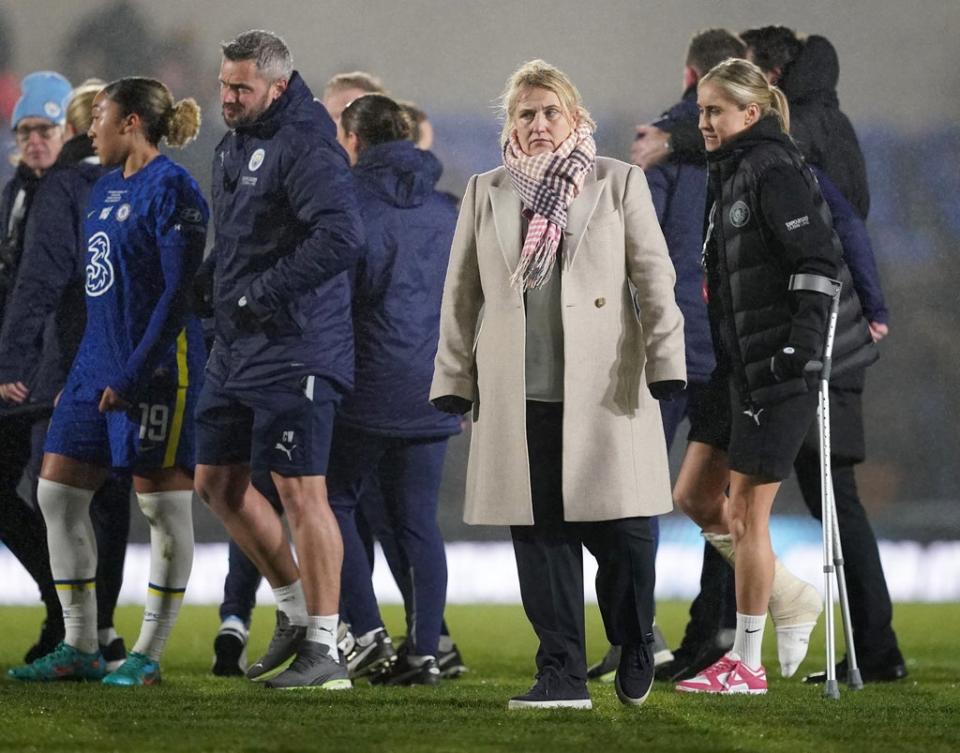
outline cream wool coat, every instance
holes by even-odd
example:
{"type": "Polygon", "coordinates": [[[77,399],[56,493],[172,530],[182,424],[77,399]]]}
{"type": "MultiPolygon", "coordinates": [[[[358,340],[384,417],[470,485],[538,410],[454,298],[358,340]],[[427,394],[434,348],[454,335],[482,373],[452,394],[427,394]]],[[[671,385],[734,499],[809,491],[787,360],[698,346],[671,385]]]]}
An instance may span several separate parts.
{"type": "MultiPolygon", "coordinates": [[[[616,160],[599,157],[580,194],[570,206],[563,240],[561,302],[565,357],[562,480],[566,521],[596,521],[668,513],[672,507],[670,478],[659,407],[645,386],[658,380],[686,380],[682,315],[674,298],[675,275],[642,170],[616,160]]],[[[456,395],[474,402],[474,417],[467,473],[464,519],[469,524],[526,525],[534,523],[526,440],[525,353],[525,313],[522,293],[509,282],[522,250],[521,203],[504,168],[471,177],[462,204],[447,271],[441,313],[440,336],[430,397],[456,395]]]]}

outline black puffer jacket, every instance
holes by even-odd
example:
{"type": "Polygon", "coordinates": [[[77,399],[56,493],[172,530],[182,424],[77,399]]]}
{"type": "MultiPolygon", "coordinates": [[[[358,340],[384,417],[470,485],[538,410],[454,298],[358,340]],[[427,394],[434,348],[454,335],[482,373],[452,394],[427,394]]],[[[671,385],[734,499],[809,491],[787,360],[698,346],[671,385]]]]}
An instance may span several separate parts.
{"type": "Polygon", "coordinates": [[[864,220],[868,215],[870,199],[864,158],[855,132],[847,116],[840,110],[836,89],[839,78],[839,62],[835,47],[823,36],[810,35],[796,58],[786,67],[778,84],[788,99],[790,110],[791,132],[806,160],[824,170],[864,220]]]}
{"type": "Polygon", "coordinates": [[[818,359],[822,353],[830,298],[817,292],[788,292],[789,278],[795,274],[815,274],[838,279],[843,283],[840,312],[833,352],[835,375],[872,363],[878,357],[847,269],[842,259],[840,243],[833,231],[830,214],[816,181],[790,137],[783,133],[776,118],[765,118],[709,155],[708,232],[704,262],[707,275],[711,324],[721,364],[730,369],[746,407],[769,405],[811,389],[802,376],[778,382],[773,375],[770,359],[787,344],[818,359]]]}

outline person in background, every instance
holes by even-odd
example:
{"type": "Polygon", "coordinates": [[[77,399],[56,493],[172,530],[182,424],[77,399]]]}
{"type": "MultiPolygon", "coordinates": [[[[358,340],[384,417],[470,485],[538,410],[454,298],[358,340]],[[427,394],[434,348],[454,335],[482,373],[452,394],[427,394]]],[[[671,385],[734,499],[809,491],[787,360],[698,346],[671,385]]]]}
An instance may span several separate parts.
{"type": "MultiPolygon", "coordinates": [[[[703,298],[703,271],[700,265],[707,182],[706,162],[702,150],[690,158],[681,154],[671,155],[666,161],[645,171],[651,195],[677,277],[676,298],[684,318],[684,339],[686,352],[687,388],[675,400],[660,403],[667,448],[671,447],[680,424],[686,418],[696,416],[708,409],[710,376],[716,364],[706,308],[703,298]]],[[[676,669],[694,664],[698,671],[716,661],[731,647],[735,609],[733,597],[726,599],[726,580],[732,581],[732,573],[713,547],[705,544],[704,559],[716,558],[723,567],[703,569],[712,579],[701,583],[702,598],[718,600],[717,604],[709,603],[710,619],[690,620],[701,632],[688,634],[676,652],[670,652],[666,644],[655,655],[657,677],[671,677],[676,669]]],[[[735,33],[725,29],[708,29],[696,33],[689,43],[683,68],[682,99],[665,113],[655,126],[670,131],[684,123],[697,127],[696,85],[702,75],[727,58],[744,56],[744,44],[735,33]]],[[[588,670],[591,679],[612,682],[619,658],[619,647],[611,647],[606,656],[588,670]]]]}
{"type": "Polygon", "coordinates": [[[46,522],[51,568],[64,611],[65,639],[53,652],[8,673],[20,681],[98,680],[117,686],[155,685],[161,681],[160,659],[179,612],[193,560],[192,495],[194,455],[193,412],[206,353],[199,321],[188,312],[188,290],[203,254],[208,208],[197,185],[185,170],[159,152],[160,142],[182,147],[199,130],[200,112],[194,100],[175,101],[161,81],[135,77],[113,81],[96,96],[89,135],[103,165],[118,167],[105,174],[92,189],[85,218],[87,319],[83,338],[49,427],[37,495],[46,522]],[[151,552],[146,604],[139,638],[123,664],[108,675],[98,647],[95,584],[97,552],[88,508],[95,493],[109,477],[111,467],[130,470],[140,506],[150,525],[151,552]]]}
{"type": "MultiPolygon", "coordinates": [[[[18,488],[33,455],[35,427],[49,420],[52,396],[39,408],[29,401],[25,385],[17,386],[19,363],[5,360],[0,367],[6,376],[0,377],[0,538],[36,582],[47,612],[38,641],[28,650],[25,660],[29,662],[53,650],[63,637],[63,617],[50,571],[42,517],[32,502],[21,498],[18,488]]],[[[39,71],[26,76],[21,83],[22,92],[10,116],[17,148],[15,173],[0,193],[0,325],[5,325],[19,275],[28,217],[41,179],[56,163],[65,139],[66,104],[71,90],[71,84],[57,72],[39,71]]]]}
{"type": "Polygon", "coordinates": [[[436,684],[440,679],[439,644],[446,592],[446,562],[444,544],[436,519],[440,481],[448,437],[460,431],[459,418],[438,411],[428,400],[438,333],[443,284],[456,218],[455,207],[434,189],[442,168],[431,152],[418,149],[410,138],[411,124],[401,106],[385,95],[369,94],[353,100],[340,115],[340,140],[352,163],[368,242],[355,275],[353,312],[357,354],[355,386],[338,413],[331,455],[329,494],[345,540],[342,591],[350,606],[351,626],[357,645],[354,671],[368,669],[373,683],[391,685],[436,684]],[[352,519],[365,486],[375,476],[381,494],[387,524],[406,572],[407,639],[396,663],[378,608],[368,560],[352,519]]]}
{"type": "MultiPolygon", "coordinates": [[[[34,487],[39,473],[48,423],[56,397],[62,389],[83,333],[85,318],[83,283],[83,229],[89,192],[103,172],[87,132],[91,124],[93,100],[105,82],[90,80],[71,92],[66,108],[65,143],[54,165],[47,171],[36,190],[24,231],[24,247],[14,288],[5,313],[0,344],[0,394],[7,395],[9,403],[35,415],[32,431],[32,450],[26,474],[34,487]]],[[[130,516],[130,476],[124,473],[112,473],[94,497],[90,510],[97,542],[97,623],[99,648],[110,672],[120,666],[126,657],[126,648],[112,621],[122,582],[130,516]]],[[[27,664],[53,650],[63,637],[62,619],[49,622],[40,641],[26,657],[27,664]]],[[[33,542],[35,556],[50,558],[41,526],[40,535],[33,542]]],[[[51,595],[60,611],[51,575],[40,591],[51,595]]]]}
{"type": "Polygon", "coordinates": [[[324,88],[323,103],[334,122],[339,124],[340,116],[347,105],[355,99],[366,94],[374,93],[387,95],[387,91],[380,78],[372,74],[362,71],[355,71],[336,74],[328,80],[324,88]]]}
{"type": "Polygon", "coordinates": [[[610,644],[623,646],[615,684],[620,701],[630,706],[644,703],[653,684],[652,632],[655,546],[649,517],[670,511],[670,481],[658,399],[671,399],[686,382],[682,317],[674,299],[675,275],[642,171],[596,154],[593,120],[568,76],[541,60],[533,60],[510,75],[503,96],[502,167],[470,179],[460,212],[445,284],[431,399],[443,411],[474,416],[464,505],[466,523],[511,525],[524,609],[539,639],[534,687],[510,700],[508,709],[593,707],[587,688],[583,604],[582,546],[598,559],[597,594],[610,644]]]}

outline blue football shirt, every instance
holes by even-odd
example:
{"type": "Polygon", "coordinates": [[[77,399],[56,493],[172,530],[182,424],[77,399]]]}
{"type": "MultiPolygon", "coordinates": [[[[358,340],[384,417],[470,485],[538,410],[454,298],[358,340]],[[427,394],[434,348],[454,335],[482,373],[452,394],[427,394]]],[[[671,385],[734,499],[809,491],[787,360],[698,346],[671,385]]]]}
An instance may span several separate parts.
{"type": "Polygon", "coordinates": [[[200,376],[205,358],[200,320],[189,313],[188,290],[203,256],[209,211],[197,184],[185,169],[161,154],[127,179],[120,168],[106,173],[91,191],[84,228],[86,241],[85,288],[87,307],[87,325],[74,365],[75,379],[94,392],[109,386],[133,403],[157,374],[168,374],[184,385],[187,370],[200,376]]]}

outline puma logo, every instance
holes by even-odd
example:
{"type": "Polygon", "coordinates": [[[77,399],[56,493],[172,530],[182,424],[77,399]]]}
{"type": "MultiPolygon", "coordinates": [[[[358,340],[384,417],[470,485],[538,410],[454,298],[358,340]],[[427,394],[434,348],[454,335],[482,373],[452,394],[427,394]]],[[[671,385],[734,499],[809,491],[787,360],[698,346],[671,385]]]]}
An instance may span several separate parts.
{"type": "Polygon", "coordinates": [[[292,445],[288,447],[278,442],[274,449],[284,452],[288,456],[288,461],[292,462],[292,453],[294,449],[296,449],[297,445],[292,445]]]}

